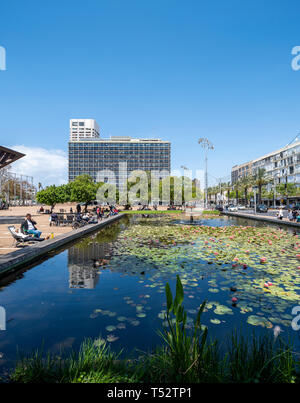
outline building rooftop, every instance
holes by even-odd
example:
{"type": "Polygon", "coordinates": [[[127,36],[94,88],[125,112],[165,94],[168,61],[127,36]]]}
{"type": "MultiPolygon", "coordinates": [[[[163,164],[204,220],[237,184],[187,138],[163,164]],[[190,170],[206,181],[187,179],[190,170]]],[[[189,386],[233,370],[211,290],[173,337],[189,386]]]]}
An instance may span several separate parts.
{"type": "Polygon", "coordinates": [[[261,160],[272,156],[279,153],[290,149],[293,148],[298,145],[300,146],[300,139],[299,141],[297,137],[293,142],[277,150],[264,155],[258,158],[252,160],[245,163],[234,165],[232,168],[232,170],[234,170],[241,167],[251,163],[254,163],[261,160]]]}
{"type": "Polygon", "coordinates": [[[139,143],[144,142],[157,142],[170,143],[170,141],[166,141],[159,139],[150,139],[134,138],[127,136],[109,136],[111,137],[106,139],[104,138],[83,138],[79,140],[70,140],[70,142],[74,142],[78,143],[83,142],[100,142],[98,143],[105,142],[112,142],[110,143],[117,142],[135,142],[139,143]]]}

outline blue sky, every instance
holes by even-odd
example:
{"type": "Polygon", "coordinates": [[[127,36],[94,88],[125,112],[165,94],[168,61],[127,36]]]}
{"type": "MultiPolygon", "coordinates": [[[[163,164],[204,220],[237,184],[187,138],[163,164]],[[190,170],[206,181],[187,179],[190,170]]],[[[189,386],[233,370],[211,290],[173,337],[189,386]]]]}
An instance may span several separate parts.
{"type": "Polygon", "coordinates": [[[95,118],[100,124],[102,137],[113,135],[130,135],[134,137],[158,137],[172,142],[172,168],[176,169],[183,165],[195,170],[204,166],[202,150],[197,143],[198,137],[207,137],[216,145],[209,157],[209,171],[212,176],[221,177],[229,175],[232,165],[244,162],[285,145],[300,132],[300,72],[291,69],[292,48],[300,44],[300,2],[295,0],[240,1],[162,0],[67,0],[44,2],[29,0],[25,1],[1,2],[0,11],[0,45],[7,50],[7,71],[0,71],[0,140],[4,146],[21,146],[28,151],[33,164],[28,160],[16,167],[38,178],[50,169],[47,158],[55,162],[58,155],[60,163],[51,168],[60,181],[66,176],[66,166],[61,159],[67,149],[69,118],[95,118]],[[39,153],[39,162],[34,161],[39,153]]]}

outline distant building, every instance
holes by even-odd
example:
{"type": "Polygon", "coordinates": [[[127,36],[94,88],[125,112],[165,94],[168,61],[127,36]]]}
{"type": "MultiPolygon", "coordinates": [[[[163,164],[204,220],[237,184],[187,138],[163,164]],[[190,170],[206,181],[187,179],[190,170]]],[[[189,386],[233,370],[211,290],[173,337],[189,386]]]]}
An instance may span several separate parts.
{"type": "Polygon", "coordinates": [[[231,180],[232,184],[236,183],[236,182],[244,177],[249,176],[247,175],[252,174],[252,162],[248,162],[246,163],[232,167],[231,176],[231,180]]]}
{"type": "Polygon", "coordinates": [[[231,176],[232,185],[240,179],[250,174],[255,175],[259,169],[265,169],[267,175],[277,183],[275,184],[290,183],[300,186],[300,142],[297,137],[294,142],[278,150],[246,163],[232,167],[231,176]]]}
{"type": "Polygon", "coordinates": [[[95,139],[99,138],[100,134],[100,129],[96,121],[92,119],[71,119],[70,122],[70,141],[76,141],[88,139],[95,139]]]}
{"type": "MultiPolygon", "coordinates": [[[[170,161],[171,145],[169,141],[163,141],[159,139],[139,139],[128,137],[118,136],[112,136],[108,139],[104,139],[100,138],[100,134],[99,127],[95,121],[91,120],[87,120],[71,119],[70,124],[69,159],[69,181],[73,181],[78,176],[84,174],[88,174],[97,182],[98,171],[109,171],[114,173],[117,185],[123,176],[135,170],[154,171],[165,172],[164,176],[168,176],[171,170],[170,161]],[[120,167],[120,163],[127,163],[126,173],[124,168],[120,167]]],[[[106,182],[113,181],[108,173],[106,182]]]]}

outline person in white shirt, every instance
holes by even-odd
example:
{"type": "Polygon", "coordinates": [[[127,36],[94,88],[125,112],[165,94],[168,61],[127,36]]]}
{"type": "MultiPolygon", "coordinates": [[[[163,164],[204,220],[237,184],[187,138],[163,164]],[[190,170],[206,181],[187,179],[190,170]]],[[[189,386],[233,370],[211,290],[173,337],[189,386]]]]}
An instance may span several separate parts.
{"type": "Polygon", "coordinates": [[[27,214],[25,219],[22,224],[21,227],[22,232],[26,234],[33,234],[35,238],[40,238],[40,236],[42,232],[36,229],[36,222],[31,218],[31,214],[27,214]]]}
{"type": "Polygon", "coordinates": [[[282,220],[283,216],[283,212],[282,208],[280,208],[278,214],[278,219],[282,220]]]}

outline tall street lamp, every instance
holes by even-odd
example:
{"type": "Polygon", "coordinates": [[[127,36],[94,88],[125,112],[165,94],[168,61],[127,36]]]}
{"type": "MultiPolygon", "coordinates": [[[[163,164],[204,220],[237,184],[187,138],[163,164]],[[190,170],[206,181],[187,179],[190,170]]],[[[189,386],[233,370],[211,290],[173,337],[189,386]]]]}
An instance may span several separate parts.
{"type": "Polygon", "coordinates": [[[273,187],[273,206],[275,210],[276,206],[276,198],[277,200],[276,191],[276,179],[278,179],[279,175],[278,173],[275,173],[273,179],[274,182],[273,187]]]}
{"type": "Polygon", "coordinates": [[[205,208],[207,208],[207,198],[208,180],[207,161],[207,154],[208,150],[214,150],[214,147],[212,143],[206,138],[200,138],[199,137],[198,142],[204,150],[205,154],[205,208]]]}

